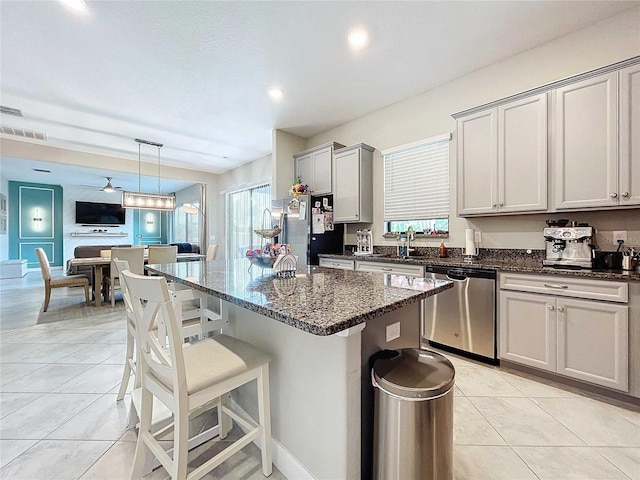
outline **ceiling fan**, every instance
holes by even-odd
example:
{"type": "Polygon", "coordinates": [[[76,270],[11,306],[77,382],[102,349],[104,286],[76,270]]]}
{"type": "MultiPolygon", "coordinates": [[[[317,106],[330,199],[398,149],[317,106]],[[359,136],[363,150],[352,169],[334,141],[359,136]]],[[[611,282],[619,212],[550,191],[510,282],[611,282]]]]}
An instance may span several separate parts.
{"type": "Polygon", "coordinates": [[[122,187],[118,186],[113,186],[111,182],[111,181],[113,177],[105,177],[107,180],[107,184],[102,187],[97,187],[90,185],[79,185],[82,187],[90,188],[94,189],[98,189],[105,192],[110,193],[122,190],[122,187]]]}

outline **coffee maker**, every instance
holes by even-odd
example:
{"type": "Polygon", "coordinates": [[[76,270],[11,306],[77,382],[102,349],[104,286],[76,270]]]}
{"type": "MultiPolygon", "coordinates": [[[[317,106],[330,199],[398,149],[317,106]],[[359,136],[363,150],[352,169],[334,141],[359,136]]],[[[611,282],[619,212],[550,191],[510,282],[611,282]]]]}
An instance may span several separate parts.
{"type": "Polygon", "coordinates": [[[548,227],[543,230],[546,247],[546,258],[543,262],[543,265],[564,268],[592,268],[593,264],[593,248],[592,241],[595,232],[594,228],[584,223],[571,222],[571,226],[566,226],[569,222],[560,222],[548,221],[548,227]]]}

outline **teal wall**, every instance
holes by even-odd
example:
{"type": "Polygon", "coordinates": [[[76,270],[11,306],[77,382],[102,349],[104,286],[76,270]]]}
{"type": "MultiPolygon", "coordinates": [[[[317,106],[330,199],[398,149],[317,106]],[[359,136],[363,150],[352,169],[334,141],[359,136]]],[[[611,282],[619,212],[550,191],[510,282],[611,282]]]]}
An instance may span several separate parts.
{"type": "Polygon", "coordinates": [[[28,267],[39,267],[34,248],[40,247],[44,249],[52,266],[60,266],[64,265],[63,246],[63,191],[62,186],[21,182],[9,181],[9,204],[8,223],[9,245],[9,259],[28,259],[28,267]]]}
{"type": "Polygon", "coordinates": [[[165,211],[136,209],[134,212],[134,244],[138,245],[141,244],[145,245],[162,244],[168,243],[168,228],[169,212],[165,211]]]}

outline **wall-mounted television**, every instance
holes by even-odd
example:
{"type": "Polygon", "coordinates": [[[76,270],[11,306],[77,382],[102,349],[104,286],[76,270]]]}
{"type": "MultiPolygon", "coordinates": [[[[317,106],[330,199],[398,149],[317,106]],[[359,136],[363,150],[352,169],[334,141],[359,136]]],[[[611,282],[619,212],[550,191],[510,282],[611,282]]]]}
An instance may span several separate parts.
{"type": "Polygon", "coordinates": [[[86,225],[125,225],[125,209],[119,204],[95,202],[76,201],[76,223],[86,225]]]}

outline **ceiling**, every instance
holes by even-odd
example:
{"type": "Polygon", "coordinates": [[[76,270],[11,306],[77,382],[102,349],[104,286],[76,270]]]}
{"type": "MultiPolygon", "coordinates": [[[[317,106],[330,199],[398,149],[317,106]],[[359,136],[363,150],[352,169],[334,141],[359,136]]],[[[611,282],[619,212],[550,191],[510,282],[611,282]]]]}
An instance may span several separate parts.
{"type": "MultiPolygon", "coordinates": [[[[281,2],[155,1],[87,1],[87,11],[79,15],[56,1],[0,1],[1,80],[1,104],[23,110],[23,118],[2,114],[1,125],[45,133],[47,145],[138,160],[136,137],[164,144],[161,164],[218,173],[271,153],[272,129],[281,129],[307,138],[324,131],[611,16],[640,4],[634,1],[428,1],[330,2],[308,1],[281,2]],[[346,34],[354,25],[368,29],[371,43],[363,50],[355,53],[347,47],[346,34]],[[266,92],[270,86],[280,86],[286,93],[280,101],[272,101],[266,92]]],[[[156,162],[157,149],[143,145],[142,161],[156,162]]]]}

